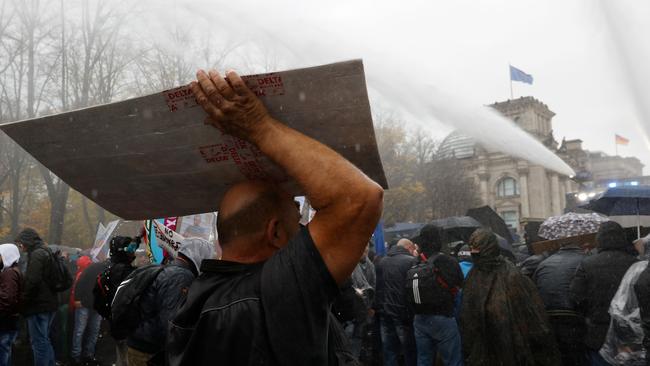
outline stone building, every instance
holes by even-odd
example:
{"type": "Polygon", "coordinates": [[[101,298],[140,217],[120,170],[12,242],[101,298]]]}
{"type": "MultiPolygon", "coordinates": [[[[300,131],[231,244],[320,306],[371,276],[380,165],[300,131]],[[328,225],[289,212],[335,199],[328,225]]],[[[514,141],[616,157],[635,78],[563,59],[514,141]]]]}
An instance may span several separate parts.
{"type": "MultiPolygon", "coordinates": [[[[577,191],[578,183],[568,177],[549,170],[537,164],[496,151],[488,150],[477,144],[473,139],[454,131],[441,144],[440,153],[444,156],[458,159],[469,177],[475,179],[482,203],[488,205],[501,215],[508,225],[521,232],[521,222],[533,220],[542,220],[550,216],[562,214],[566,205],[565,194],[577,191]]],[[[589,162],[589,153],[582,149],[582,140],[571,140],[558,143],[553,137],[552,119],[555,114],[543,103],[532,97],[522,97],[518,99],[495,103],[490,106],[512,120],[520,127],[536,138],[565,161],[577,172],[577,176],[588,176],[589,162]]]]}
{"type": "Polygon", "coordinates": [[[598,186],[609,181],[626,180],[632,178],[641,177],[643,174],[643,165],[637,157],[630,157],[612,156],[599,152],[590,152],[589,155],[590,165],[590,169],[592,176],[592,181],[598,186]]]}

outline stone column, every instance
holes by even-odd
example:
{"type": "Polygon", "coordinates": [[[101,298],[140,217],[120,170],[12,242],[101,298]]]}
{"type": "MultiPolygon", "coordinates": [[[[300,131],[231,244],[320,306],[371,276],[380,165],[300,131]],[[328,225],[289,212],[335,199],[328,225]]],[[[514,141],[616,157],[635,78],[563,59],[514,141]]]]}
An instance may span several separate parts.
{"type": "Polygon", "coordinates": [[[478,175],[479,179],[479,183],[481,200],[483,205],[489,205],[489,198],[488,183],[490,175],[486,172],[485,171],[481,171],[478,175]]]}
{"type": "Polygon", "coordinates": [[[560,210],[562,214],[563,212],[566,207],[566,182],[565,177],[562,177],[560,181],[559,188],[560,210]]]}
{"type": "Polygon", "coordinates": [[[528,185],[528,168],[523,166],[518,166],[519,182],[519,191],[521,207],[521,218],[526,218],[530,217],[530,213],[528,185]]]}
{"type": "Polygon", "coordinates": [[[560,215],[561,213],[560,201],[559,182],[559,178],[557,173],[551,173],[550,177],[551,183],[551,211],[553,215],[560,215]]]}
{"type": "Polygon", "coordinates": [[[572,183],[571,179],[567,178],[565,181],[565,192],[568,193],[573,193],[572,183]]]}

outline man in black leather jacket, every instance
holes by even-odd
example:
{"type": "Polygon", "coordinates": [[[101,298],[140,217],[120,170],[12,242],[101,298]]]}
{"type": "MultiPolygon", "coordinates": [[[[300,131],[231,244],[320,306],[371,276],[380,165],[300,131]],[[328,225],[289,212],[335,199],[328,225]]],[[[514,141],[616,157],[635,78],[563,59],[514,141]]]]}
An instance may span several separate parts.
{"type": "Polygon", "coordinates": [[[198,81],[190,84],[194,95],[209,117],[206,121],[225,133],[243,139],[239,143],[253,145],[286,172],[302,189],[317,213],[305,228],[300,226],[300,215],[291,196],[276,183],[268,180],[251,180],[230,187],[220,203],[217,225],[222,254],[218,260],[203,260],[201,274],[193,283],[185,301],[170,324],[166,351],[168,365],[301,365],[336,365],[349,364],[349,359],[341,346],[345,339],[337,322],[332,320],[331,305],[338,292],[338,287],[348,279],[359,261],[381,214],[383,190],[354,166],[328,147],[272,118],[262,103],[235,72],[230,71],[225,78],[215,71],[198,71],[198,81]]]}

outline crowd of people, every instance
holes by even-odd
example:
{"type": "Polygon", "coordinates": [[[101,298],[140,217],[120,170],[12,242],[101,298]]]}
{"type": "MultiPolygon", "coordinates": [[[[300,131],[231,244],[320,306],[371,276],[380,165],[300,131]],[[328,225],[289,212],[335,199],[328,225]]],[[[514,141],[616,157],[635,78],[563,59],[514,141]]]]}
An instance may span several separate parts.
{"type": "Polygon", "coordinates": [[[425,366],[440,365],[646,365],[645,349],[650,345],[650,270],[645,259],[647,238],[632,244],[619,224],[605,221],[598,230],[595,249],[586,248],[581,241],[565,245],[556,252],[516,259],[512,253],[505,255],[496,235],[488,229],[477,229],[458,251],[449,252],[439,227],[426,224],[414,238],[402,238],[388,247],[386,255],[375,255],[369,240],[381,214],[383,190],[345,159],[327,147],[271,118],[259,101],[234,71],[224,78],[215,71],[199,72],[191,86],[197,101],[210,117],[205,121],[224,132],[252,142],[300,185],[316,212],[309,225],[302,225],[293,197],[269,180],[251,180],[230,187],[220,202],[217,228],[221,250],[217,256],[214,245],[202,238],[188,236],[166,263],[133,266],[141,237],[114,236],[110,241],[110,258],[98,263],[85,256],[77,258],[74,269],[67,268],[62,257],[47,246],[34,229],[24,229],[12,244],[0,244],[0,366],[11,364],[11,351],[23,318],[26,324],[35,366],[57,364],[52,330],[62,293],[69,289],[68,307],[73,319],[70,348],[64,358],[74,365],[92,365],[107,362],[95,357],[102,322],[109,324],[116,365],[384,365],[425,366]],[[19,248],[27,255],[21,267],[19,248]]]}

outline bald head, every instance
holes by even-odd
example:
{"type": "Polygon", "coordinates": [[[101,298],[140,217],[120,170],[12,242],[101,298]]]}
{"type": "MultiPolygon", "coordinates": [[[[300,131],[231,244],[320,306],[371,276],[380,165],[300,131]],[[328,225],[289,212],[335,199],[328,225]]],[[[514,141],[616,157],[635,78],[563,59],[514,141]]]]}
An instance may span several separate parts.
{"type": "Polygon", "coordinates": [[[220,245],[225,249],[233,242],[242,240],[254,244],[261,239],[256,237],[264,234],[270,221],[275,220],[283,229],[292,218],[296,218],[296,226],[298,216],[292,198],[275,184],[262,181],[246,181],[233,186],[225,195],[220,204],[217,226],[220,245]]]}
{"type": "Polygon", "coordinates": [[[412,241],[408,239],[403,238],[399,240],[396,245],[400,247],[402,247],[408,250],[411,254],[415,255],[416,246],[412,241]]]}

